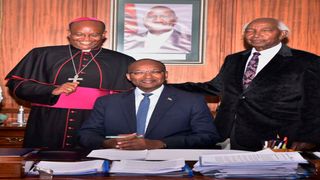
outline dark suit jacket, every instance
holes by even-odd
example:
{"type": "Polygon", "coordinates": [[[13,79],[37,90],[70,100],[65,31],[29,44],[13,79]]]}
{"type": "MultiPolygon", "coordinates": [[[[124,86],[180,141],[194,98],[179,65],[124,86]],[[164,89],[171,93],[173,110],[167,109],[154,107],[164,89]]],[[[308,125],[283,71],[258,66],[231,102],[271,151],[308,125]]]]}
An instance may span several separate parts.
{"type": "MultiPolygon", "coordinates": [[[[165,86],[152,115],[145,134],[145,139],[161,140],[166,143],[167,148],[209,148],[214,146],[219,140],[219,136],[213,123],[213,118],[209,109],[203,97],[165,86]]],[[[79,132],[80,142],[83,146],[92,149],[101,148],[105,136],[135,133],[136,129],[135,96],[133,90],[128,92],[101,97],[96,102],[90,118],[85,122],[79,132]]]]}
{"type": "Polygon", "coordinates": [[[147,52],[144,46],[145,39],[147,35],[147,32],[140,34],[135,35],[131,35],[125,38],[124,49],[124,51],[129,51],[135,53],[182,53],[186,54],[191,52],[191,36],[187,34],[184,34],[178,31],[174,30],[172,34],[171,35],[160,48],[157,52],[147,52]]]}
{"type": "Polygon", "coordinates": [[[187,83],[174,86],[182,89],[214,95],[219,95],[221,98],[221,103],[216,116],[215,123],[218,130],[223,139],[230,138],[235,140],[247,150],[258,150],[262,148],[264,140],[275,139],[278,133],[281,137],[287,136],[290,142],[297,141],[315,143],[320,144],[320,60],[318,56],[307,52],[292,49],[284,45],[275,56],[255,77],[249,87],[244,91],[242,87],[242,79],[247,60],[250,54],[251,50],[244,51],[227,56],[219,74],[209,82],[201,83],[187,83]],[[230,137],[231,129],[234,128],[234,136],[230,137]]]}

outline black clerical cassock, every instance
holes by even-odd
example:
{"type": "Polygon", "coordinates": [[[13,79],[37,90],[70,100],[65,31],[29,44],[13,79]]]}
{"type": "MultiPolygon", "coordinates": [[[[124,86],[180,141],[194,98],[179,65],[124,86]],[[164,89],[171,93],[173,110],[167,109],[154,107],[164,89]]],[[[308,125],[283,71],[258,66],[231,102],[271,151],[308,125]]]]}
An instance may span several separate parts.
{"type": "Polygon", "coordinates": [[[94,102],[99,96],[106,95],[130,89],[132,85],[126,78],[127,66],[134,61],[134,59],[121,53],[106,49],[95,49],[88,52],[82,51],[71,46],[56,46],[36,48],[30,51],[6,77],[8,81],[7,85],[13,94],[22,99],[31,102],[31,111],[28,120],[23,147],[71,148],[77,147],[77,131],[80,127],[83,121],[88,118],[94,102]],[[52,90],[63,83],[72,81],[76,74],[78,74],[80,83],[76,91],[68,96],[63,94],[59,96],[55,96],[51,94],[52,90]]]}

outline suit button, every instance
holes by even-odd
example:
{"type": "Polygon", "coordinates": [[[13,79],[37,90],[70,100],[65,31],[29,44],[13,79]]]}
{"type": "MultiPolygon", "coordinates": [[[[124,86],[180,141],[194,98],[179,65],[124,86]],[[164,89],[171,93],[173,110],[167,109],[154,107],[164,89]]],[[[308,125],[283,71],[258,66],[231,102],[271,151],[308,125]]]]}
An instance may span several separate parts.
{"type": "Polygon", "coordinates": [[[241,96],[240,99],[245,99],[246,97],[245,96],[241,96]]]}

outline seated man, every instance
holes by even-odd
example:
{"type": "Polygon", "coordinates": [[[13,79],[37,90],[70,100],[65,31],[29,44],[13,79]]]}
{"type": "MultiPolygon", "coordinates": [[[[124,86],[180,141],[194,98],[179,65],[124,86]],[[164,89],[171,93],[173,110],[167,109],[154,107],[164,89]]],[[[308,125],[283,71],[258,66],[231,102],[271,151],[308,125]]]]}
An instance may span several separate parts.
{"type": "Polygon", "coordinates": [[[165,148],[213,148],[220,138],[213,123],[213,118],[207,105],[203,97],[183,91],[164,85],[168,75],[164,64],[158,61],[149,59],[142,59],[131,64],[128,68],[127,77],[137,88],[128,92],[101,97],[96,102],[90,118],[85,121],[79,132],[80,145],[90,149],[107,148],[115,148],[129,150],[156,149],[165,148]],[[112,135],[121,138],[111,138],[112,135]]]}

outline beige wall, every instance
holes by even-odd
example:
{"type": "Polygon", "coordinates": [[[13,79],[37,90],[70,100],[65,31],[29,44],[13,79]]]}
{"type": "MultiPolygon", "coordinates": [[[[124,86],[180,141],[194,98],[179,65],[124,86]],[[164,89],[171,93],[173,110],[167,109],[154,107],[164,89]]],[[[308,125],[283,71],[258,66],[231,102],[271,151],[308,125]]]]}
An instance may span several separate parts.
{"type": "MultiPolygon", "coordinates": [[[[218,71],[226,55],[244,49],[241,33],[242,25],[246,22],[258,17],[274,17],[282,20],[290,27],[292,31],[289,38],[289,46],[310,51],[320,55],[320,0],[207,0],[207,6],[205,63],[201,65],[168,65],[169,75],[169,82],[200,81],[210,80],[218,71]]],[[[0,83],[3,88],[5,83],[4,77],[32,47],[62,44],[66,44],[67,25],[70,20],[82,16],[92,16],[97,17],[107,23],[107,27],[110,27],[110,13],[112,9],[110,0],[0,0],[1,11],[0,20],[0,83]]],[[[2,110],[7,109],[17,108],[17,104],[9,95],[5,87],[5,99],[2,105],[2,110]]],[[[109,41],[104,46],[108,47],[109,41]]]]}

